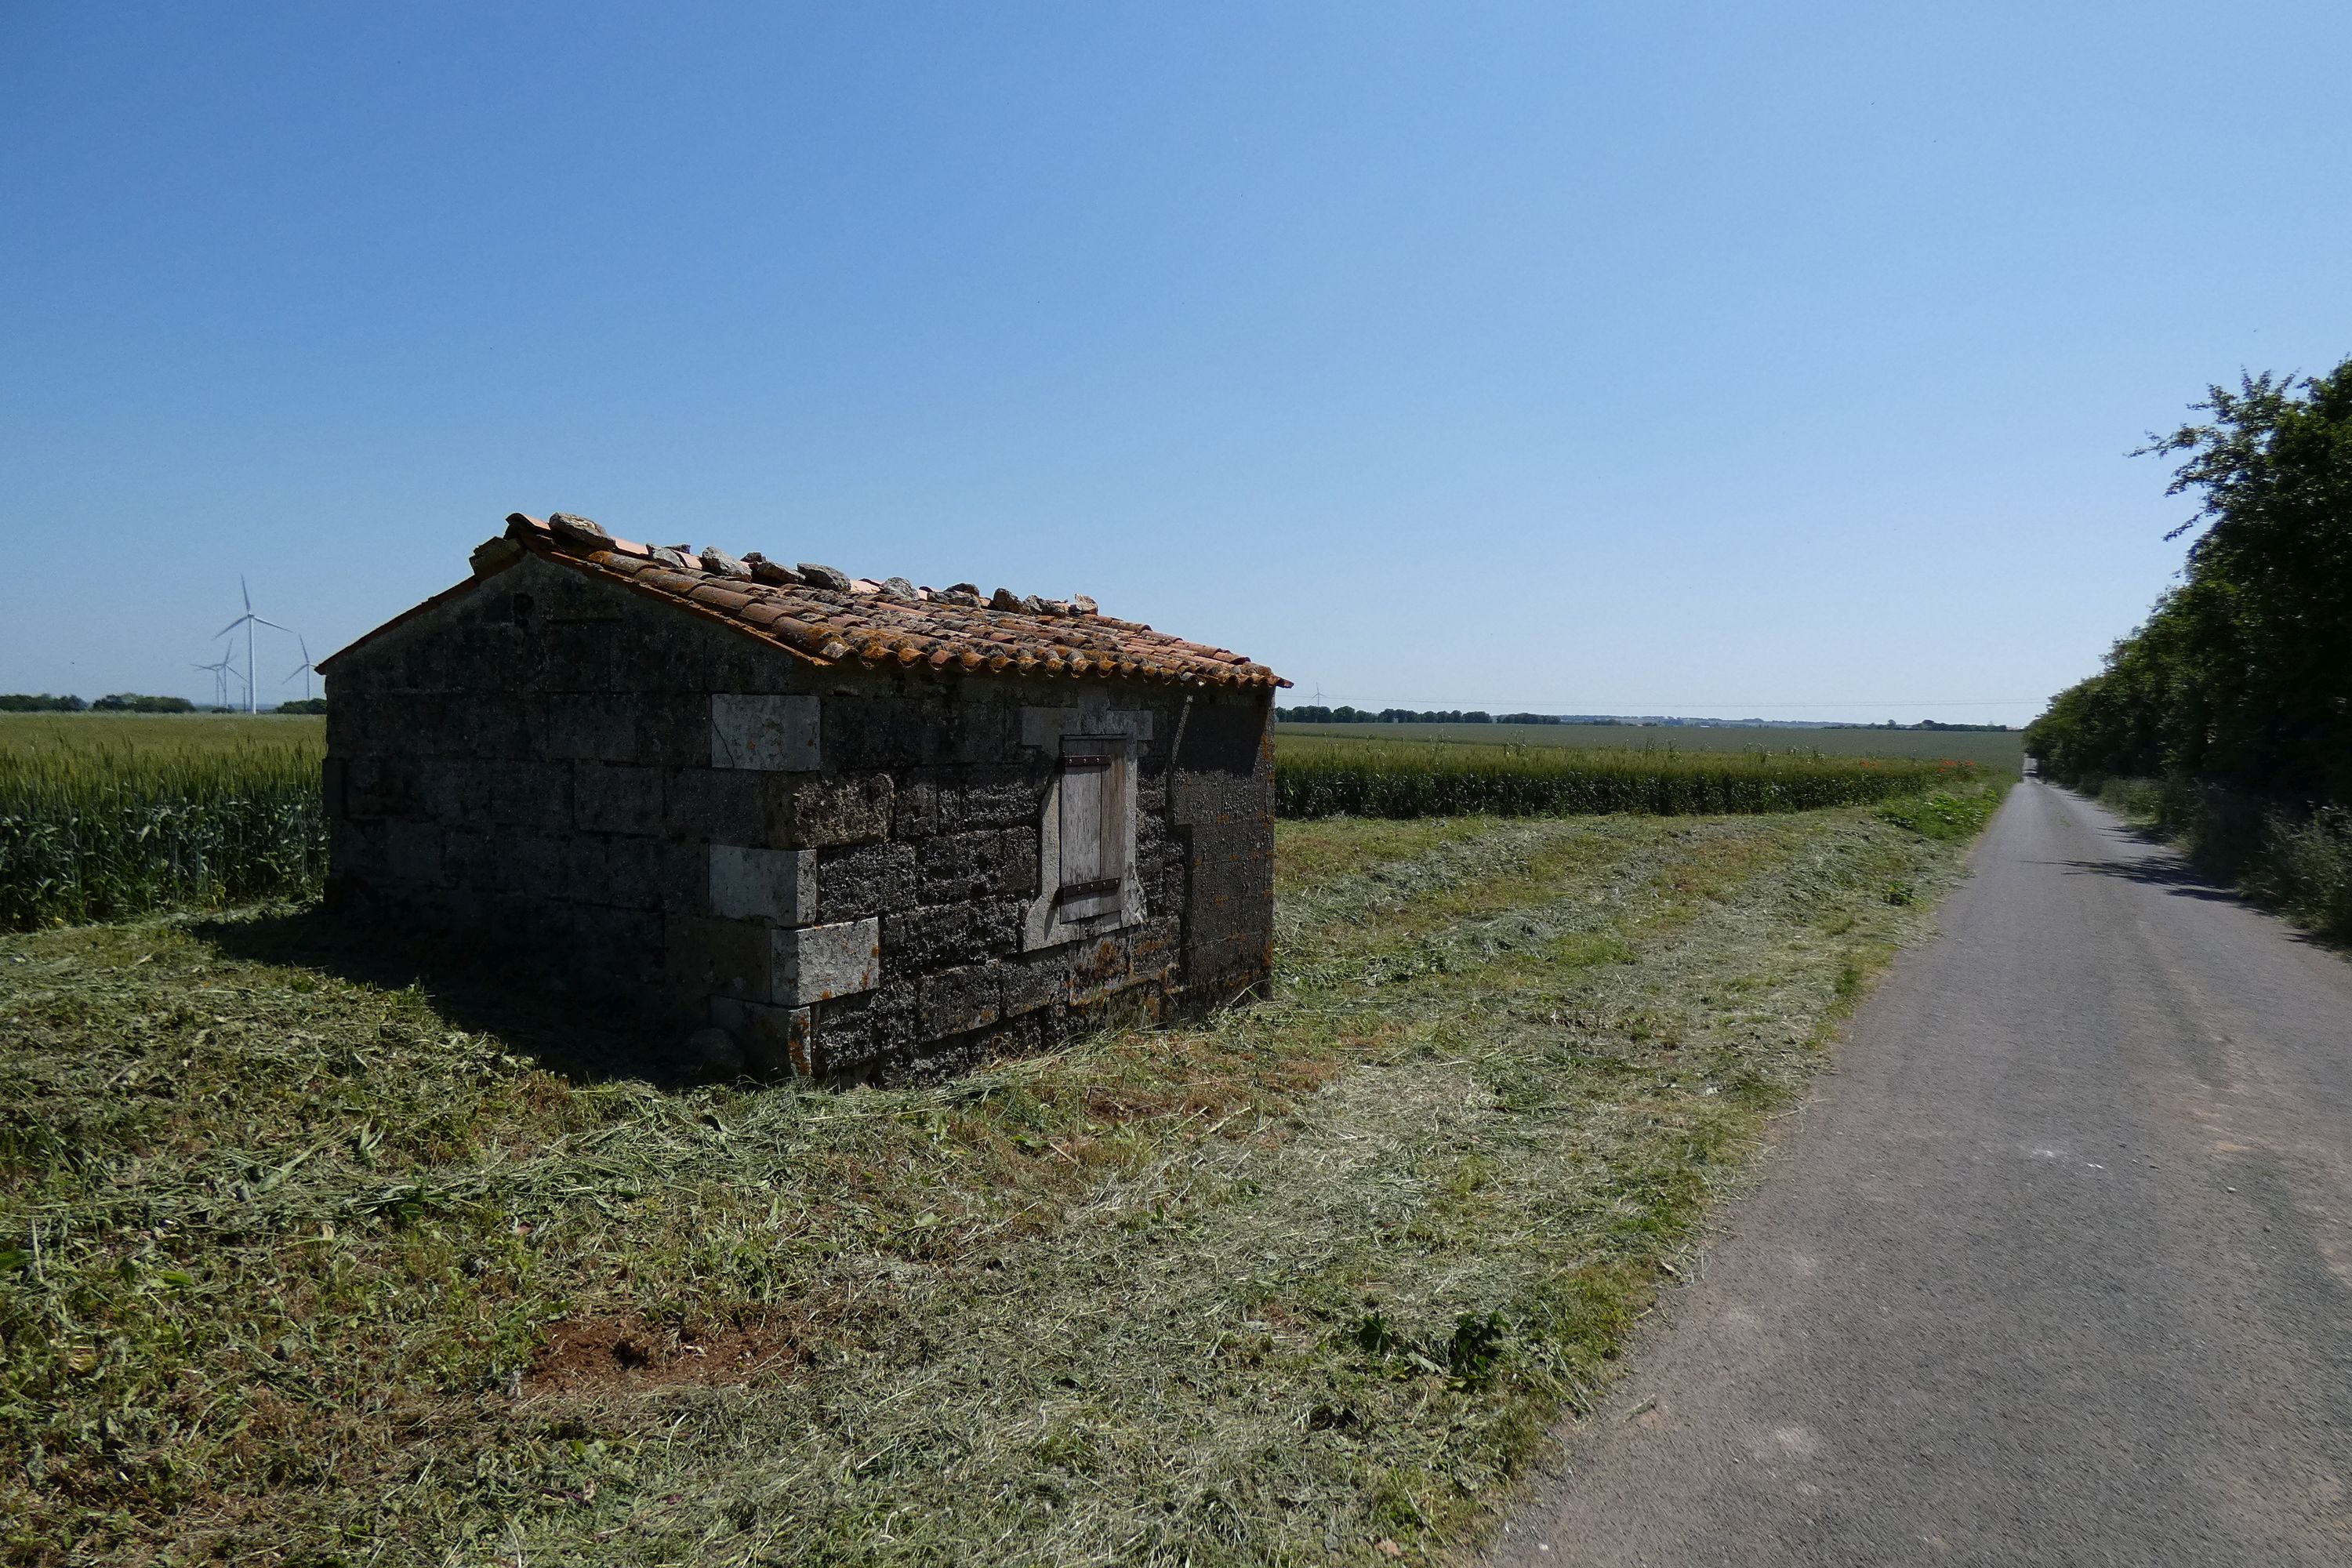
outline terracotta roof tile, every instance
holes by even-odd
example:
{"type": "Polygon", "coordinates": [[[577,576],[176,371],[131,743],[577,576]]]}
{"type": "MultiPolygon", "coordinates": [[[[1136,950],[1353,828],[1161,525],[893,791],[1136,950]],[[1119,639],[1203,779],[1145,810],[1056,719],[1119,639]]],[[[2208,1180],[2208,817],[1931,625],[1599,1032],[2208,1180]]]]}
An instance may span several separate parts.
{"type": "Polygon", "coordinates": [[[547,521],[519,513],[510,516],[506,536],[536,556],[672,601],[821,665],[860,659],[872,666],[923,667],[942,671],[1007,670],[1071,677],[1103,676],[1170,683],[1271,688],[1291,684],[1240,654],[1156,632],[1148,626],[1098,614],[1091,599],[1047,600],[1002,591],[988,600],[964,584],[946,592],[914,588],[903,579],[847,579],[847,592],[819,584],[834,573],[827,567],[782,568],[756,552],[740,558],[710,547],[700,555],[612,538],[590,521],[561,513],[547,521]]]}

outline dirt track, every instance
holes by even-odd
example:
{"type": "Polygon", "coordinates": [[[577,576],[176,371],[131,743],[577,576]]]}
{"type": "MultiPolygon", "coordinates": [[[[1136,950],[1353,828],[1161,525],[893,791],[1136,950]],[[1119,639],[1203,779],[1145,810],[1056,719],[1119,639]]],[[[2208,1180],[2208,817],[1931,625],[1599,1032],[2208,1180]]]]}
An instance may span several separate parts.
{"type": "Polygon", "coordinates": [[[1903,959],[1858,1016],[1849,1042],[1703,1264],[1595,1419],[1566,1436],[1565,1471],[1517,1519],[1490,1559],[1495,1564],[2352,1563],[2352,965],[2210,887],[2080,799],[2030,780],[2014,792],[1978,852],[1976,878],[1943,910],[1944,937],[1903,959]]]}

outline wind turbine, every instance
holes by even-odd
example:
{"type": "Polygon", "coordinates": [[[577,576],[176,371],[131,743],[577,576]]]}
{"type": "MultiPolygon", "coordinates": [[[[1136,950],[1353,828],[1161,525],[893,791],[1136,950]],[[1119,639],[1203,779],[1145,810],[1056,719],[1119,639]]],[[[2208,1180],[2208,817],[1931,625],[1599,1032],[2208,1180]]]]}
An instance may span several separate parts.
{"type": "Polygon", "coordinates": [[[305,701],[309,700],[311,695],[310,676],[315,669],[307,650],[307,641],[296,633],[302,655],[302,662],[286,679],[281,684],[290,684],[295,675],[303,675],[305,681],[305,701]]]}
{"type": "Polygon", "coordinates": [[[247,660],[246,673],[248,713],[257,712],[256,668],[254,658],[254,628],[256,625],[268,626],[279,630],[291,630],[259,616],[252,610],[249,593],[245,578],[240,574],[240,587],[246,612],[215,635],[226,637],[242,625],[247,632],[247,660]]]}
{"type": "Polygon", "coordinates": [[[224,708],[227,707],[226,689],[227,677],[233,664],[225,652],[224,658],[216,662],[194,664],[194,668],[215,674],[216,684],[216,707],[224,708]]]}

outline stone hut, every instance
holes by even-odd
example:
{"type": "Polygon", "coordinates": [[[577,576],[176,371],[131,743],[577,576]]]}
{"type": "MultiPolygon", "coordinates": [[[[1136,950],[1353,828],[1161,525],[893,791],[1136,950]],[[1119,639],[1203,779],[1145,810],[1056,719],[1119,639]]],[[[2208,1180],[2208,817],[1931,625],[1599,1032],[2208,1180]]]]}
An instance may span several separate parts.
{"type": "Polygon", "coordinates": [[[376,629],[327,660],[331,898],[422,930],[524,950],[551,973],[657,1000],[712,1055],[765,1075],[865,1075],[937,1059],[966,1061],[1098,1022],[1187,1018],[1251,994],[1270,970],[1274,673],[1244,658],[1101,614],[1094,603],[853,579],[831,568],[617,540],[587,519],[559,513],[545,521],[520,514],[473,553],[471,577],[376,629]]]}

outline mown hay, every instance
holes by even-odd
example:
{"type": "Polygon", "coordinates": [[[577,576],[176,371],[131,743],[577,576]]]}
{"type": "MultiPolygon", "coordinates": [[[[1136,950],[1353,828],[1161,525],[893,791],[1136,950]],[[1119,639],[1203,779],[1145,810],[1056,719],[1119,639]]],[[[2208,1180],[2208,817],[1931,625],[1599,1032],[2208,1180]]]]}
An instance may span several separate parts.
{"type": "Polygon", "coordinates": [[[1863,810],[1805,816],[1282,825],[1275,995],[1198,1030],[1104,1035],[947,1082],[830,1092],[727,1085],[674,1091],[555,1067],[604,1023],[516,989],[499,1007],[382,983],[293,913],[75,929],[0,938],[0,1498],[10,1562],[229,1561],[1246,1564],[1376,1560],[1458,1541],[1540,1446],[1547,1420],[1590,1397],[1653,1289],[1868,968],[1921,922],[1881,893],[1895,879],[1932,894],[1954,878],[1958,848],[1863,810]]]}

